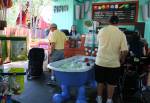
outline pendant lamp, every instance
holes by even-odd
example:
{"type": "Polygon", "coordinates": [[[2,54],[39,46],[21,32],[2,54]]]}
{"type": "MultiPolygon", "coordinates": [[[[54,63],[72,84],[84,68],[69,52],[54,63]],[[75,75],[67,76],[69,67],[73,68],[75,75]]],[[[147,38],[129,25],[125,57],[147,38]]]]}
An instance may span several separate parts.
{"type": "Polygon", "coordinates": [[[75,10],[75,16],[77,20],[80,19],[80,7],[81,9],[80,5],[76,5],[75,10]]]}
{"type": "Polygon", "coordinates": [[[144,21],[148,20],[148,6],[149,5],[146,4],[142,5],[142,13],[143,19],[144,21]]]}

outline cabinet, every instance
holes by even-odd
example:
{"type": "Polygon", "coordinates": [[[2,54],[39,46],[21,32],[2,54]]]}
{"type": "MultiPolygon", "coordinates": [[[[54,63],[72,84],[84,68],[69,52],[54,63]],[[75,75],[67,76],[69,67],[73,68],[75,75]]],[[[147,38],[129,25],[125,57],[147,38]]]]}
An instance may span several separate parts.
{"type": "Polygon", "coordinates": [[[85,39],[85,35],[82,35],[81,37],[80,44],[77,44],[79,45],[75,48],[71,48],[70,43],[66,42],[65,45],[64,52],[65,58],[66,58],[76,55],[85,55],[85,49],[84,45],[85,39]]]}
{"type": "Polygon", "coordinates": [[[27,41],[26,37],[12,37],[0,36],[0,53],[1,63],[3,60],[3,63],[5,63],[14,61],[27,60],[27,41]]]}

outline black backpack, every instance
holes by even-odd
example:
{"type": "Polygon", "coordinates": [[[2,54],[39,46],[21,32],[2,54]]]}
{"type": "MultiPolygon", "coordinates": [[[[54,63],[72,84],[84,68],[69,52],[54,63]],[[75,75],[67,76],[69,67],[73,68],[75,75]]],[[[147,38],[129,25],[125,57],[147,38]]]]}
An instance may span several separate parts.
{"type": "Polygon", "coordinates": [[[43,63],[45,55],[44,50],[43,48],[34,48],[30,49],[30,50],[28,54],[28,61],[29,59],[28,64],[27,76],[28,78],[26,79],[31,79],[33,77],[40,77],[43,72],[43,63]]]}

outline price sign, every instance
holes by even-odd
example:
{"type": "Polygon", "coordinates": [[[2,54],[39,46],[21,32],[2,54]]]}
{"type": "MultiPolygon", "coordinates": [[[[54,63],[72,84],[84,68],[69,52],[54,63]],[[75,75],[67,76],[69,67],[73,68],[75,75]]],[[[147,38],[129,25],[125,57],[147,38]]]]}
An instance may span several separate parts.
{"type": "Polygon", "coordinates": [[[97,3],[93,3],[92,6],[92,19],[95,21],[97,21],[103,24],[106,23],[108,23],[111,16],[113,15],[117,15],[119,18],[119,24],[124,24],[122,25],[126,24],[133,25],[137,22],[138,12],[138,1],[129,1],[127,2],[113,2],[97,3]]]}

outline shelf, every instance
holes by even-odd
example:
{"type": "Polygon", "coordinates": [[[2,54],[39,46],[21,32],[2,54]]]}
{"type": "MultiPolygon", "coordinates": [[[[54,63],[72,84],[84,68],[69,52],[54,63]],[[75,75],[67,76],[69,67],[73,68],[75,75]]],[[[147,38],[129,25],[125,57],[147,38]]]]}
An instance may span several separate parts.
{"type": "Polygon", "coordinates": [[[26,40],[26,37],[10,37],[0,36],[0,40],[16,40],[14,41],[26,40]]]}
{"type": "Polygon", "coordinates": [[[13,61],[26,60],[27,60],[27,38],[25,37],[21,37],[23,36],[18,37],[12,36],[8,37],[1,35],[0,38],[0,47],[2,48],[0,52],[0,57],[2,57],[3,64],[4,63],[8,63],[13,61]]]}

